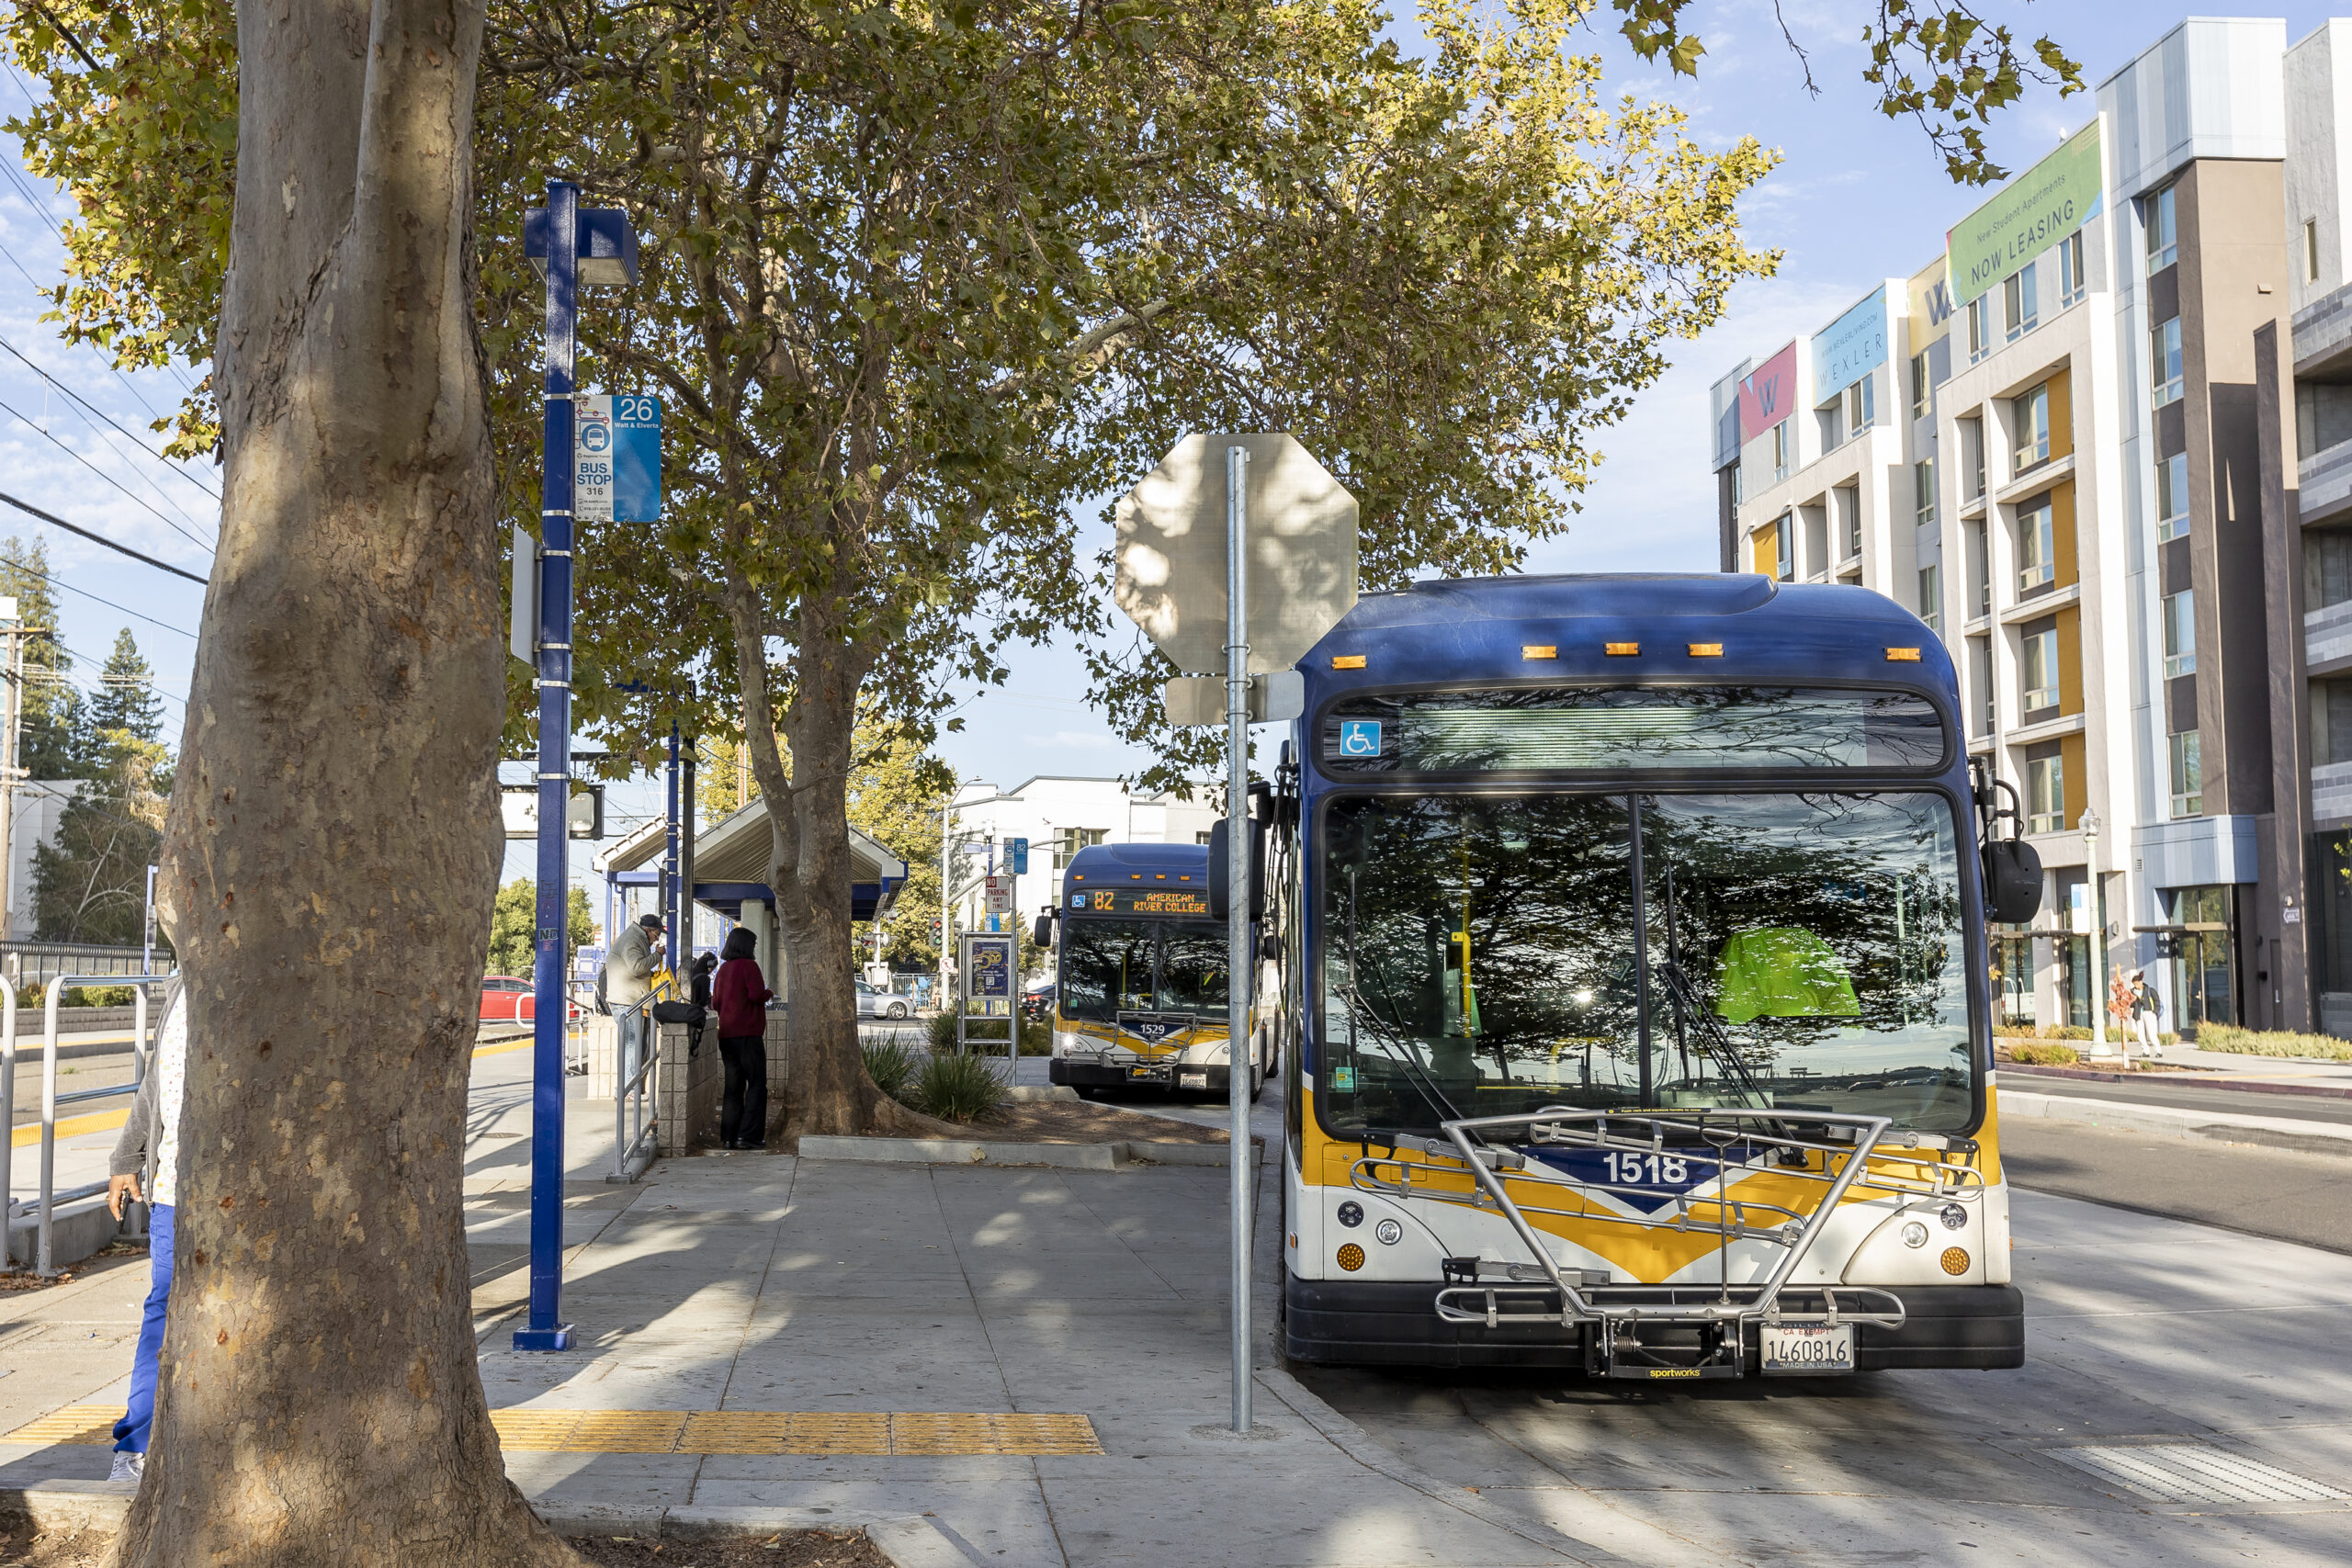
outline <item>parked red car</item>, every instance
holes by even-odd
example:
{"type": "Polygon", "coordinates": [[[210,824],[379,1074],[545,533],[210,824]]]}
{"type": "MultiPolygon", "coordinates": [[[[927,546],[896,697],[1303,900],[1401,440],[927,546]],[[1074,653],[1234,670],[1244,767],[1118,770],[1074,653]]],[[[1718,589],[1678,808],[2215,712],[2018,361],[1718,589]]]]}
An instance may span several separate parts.
{"type": "MultiPolygon", "coordinates": [[[[486,976],[482,983],[480,1020],[482,1024],[529,1022],[536,1018],[536,997],[532,981],[508,976],[486,976]]],[[[576,1001],[569,1001],[566,1021],[577,1020],[582,1010],[576,1001]]]]}

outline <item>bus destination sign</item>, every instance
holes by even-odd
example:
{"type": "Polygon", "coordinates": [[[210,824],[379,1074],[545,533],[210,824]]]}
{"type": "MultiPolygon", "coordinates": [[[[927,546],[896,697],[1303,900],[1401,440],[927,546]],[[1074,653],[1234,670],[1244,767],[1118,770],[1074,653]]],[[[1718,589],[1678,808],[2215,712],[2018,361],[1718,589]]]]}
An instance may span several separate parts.
{"type": "Polygon", "coordinates": [[[1078,912],[1209,918],[1210,912],[1205,887],[1167,888],[1125,887],[1076,891],[1069,896],[1069,908],[1078,912]]]}

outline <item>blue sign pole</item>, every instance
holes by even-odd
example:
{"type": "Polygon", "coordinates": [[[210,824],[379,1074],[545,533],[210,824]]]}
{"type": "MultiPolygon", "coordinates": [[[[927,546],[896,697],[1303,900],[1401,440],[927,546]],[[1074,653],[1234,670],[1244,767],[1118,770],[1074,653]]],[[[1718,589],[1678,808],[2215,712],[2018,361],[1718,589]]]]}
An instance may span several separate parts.
{"type": "Polygon", "coordinates": [[[679,885],[680,822],[680,728],[673,719],[668,741],[665,858],[663,866],[662,901],[665,928],[664,963],[673,976],[680,975],[680,918],[685,906],[679,885]]]}
{"type": "Polygon", "coordinates": [[[537,888],[530,1291],[527,1324],[514,1332],[517,1350],[561,1350],[571,1348],[571,1325],[560,1322],[565,1136],[566,957],[571,648],[576,317],[580,227],[579,189],[557,180],[548,186],[546,211],[546,347],[543,408],[543,486],[539,598],[537,888]]]}

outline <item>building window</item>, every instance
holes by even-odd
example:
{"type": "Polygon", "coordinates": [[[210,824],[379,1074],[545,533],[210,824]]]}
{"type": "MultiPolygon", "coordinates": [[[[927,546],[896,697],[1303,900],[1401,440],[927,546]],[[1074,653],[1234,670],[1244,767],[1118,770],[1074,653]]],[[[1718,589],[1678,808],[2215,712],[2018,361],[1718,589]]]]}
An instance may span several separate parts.
{"type": "Polygon", "coordinates": [[[1213,833],[1207,830],[1195,830],[1195,844],[1201,846],[1208,846],[1213,840],[1213,833]]]}
{"type": "Polygon", "coordinates": [[[1970,360],[1972,364],[1984,357],[1994,347],[1990,312],[1992,302],[1990,295],[1984,295],[1969,302],[1964,310],[1970,360]]]}
{"type": "Polygon", "coordinates": [[[2083,238],[2079,230],[2060,243],[2056,252],[2060,272],[2062,309],[2075,303],[2087,292],[2083,238]]]}
{"type": "Polygon", "coordinates": [[[1785,513],[1774,524],[1775,574],[1778,580],[1783,581],[1792,581],[1793,577],[1793,530],[1792,514],[1785,513]]]}
{"type": "Polygon", "coordinates": [[[2197,817],[2202,815],[2199,732],[2192,730],[2168,736],[2170,787],[2170,815],[2175,818],[2197,817]]]}
{"type": "Polygon", "coordinates": [[[2169,186],[2143,199],[2143,208],[2146,234],[2147,271],[2152,274],[2176,263],[2177,257],[2175,188],[2169,186]]]}
{"type": "Polygon", "coordinates": [[[2045,382],[2013,400],[2014,437],[2014,468],[2018,472],[2048,459],[2050,455],[2049,387],[2045,382]]]}
{"type": "Polygon", "coordinates": [[[2164,675],[2167,680],[2193,673],[2196,668],[2193,590],[2183,591],[2164,596],[2162,603],[2164,675]]]}
{"type": "Polygon", "coordinates": [[[2312,529],[2304,534],[2305,603],[2308,611],[2352,601],[2352,534],[2340,529],[2312,529]]]}
{"type": "Polygon", "coordinates": [[[2054,581],[2054,526],[2052,506],[2046,496],[2019,512],[2017,519],[2018,581],[2020,594],[2054,581]]]}
{"type": "Polygon", "coordinates": [[[1789,421],[1784,420],[1774,427],[1771,434],[1775,481],[1785,479],[1791,471],[1790,427],[1789,421]]]}
{"type": "Polygon", "coordinates": [[[1745,501],[1741,465],[1736,461],[1729,466],[1730,485],[1733,502],[1736,506],[1745,501]]]}
{"type": "Polygon", "coordinates": [[[2023,636],[2020,648],[2021,708],[2027,716],[2059,705],[2060,699],[2057,631],[2053,628],[2023,636]]]}
{"type": "Polygon", "coordinates": [[[2003,281],[2005,341],[2015,342],[2037,325],[2038,308],[2035,264],[2030,263],[2003,281]]]}
{"type": "Polygon", "coordinates": [[[2063,757],[2056,755],[2030,760],[2027,764],[2028,833],[2045,833],[2064,830],[2066,824],[2065,795],[2063,757]]]}
{"type": "Polygon", "coordinates": [[[2319,248],[2316,220],[2306,220],[2302,227],[2303,254],[2304,269],[2307,282],[2316,281],[2320,273],[2319,248]]]}
{"type": "Polygon", "coordinates": [[[1914,464],[1916,524],[1923,526],[1934,525],[1937,515],[1933,458],[1924,458],[1914,464]]]}
{"type": "Polygon", "coordinates": [[[1861,552],[1862,534],[1859,488],[1841,488],[1834,492],[1835,502],[1843,521],[1843,558],[1849,561],[1859,558],[1861,552]]]}
{"type": "Polygon", "coordinates": [[[2162,407],[2183,397],[2183,365],[2181,322],[2177,316],[2151,329],[2151,371],[2154,406],[2162,407]]]}
{"type": "Polygon", "coordinates": [[[1973,501],[1981,499],[1985,491],[1984,438],[1982,420],[1971,419],[1959,422],[1958,428],[1964,456],[1970,466],[1971,486],[1964,499],[1973,501]]]}
{"type": "Polygon", "coordinates": [[[1102,844],[1106,841],[1108,830],[1103,829],[1068,828],[1055,830],[1054,868],[1057,873],[1065,869],[1080,849],[1102,844]]]}
{"type": "Polygon", "coordinates": [[[2156,459],[2156,494],[2159,540],[2163,541],[2186,536],[2189,530],[2188,457],[2184,453],[2156,459]]]}
{"type": "Polygon", "coordinates": [[[1918,575],[1919,617],[1930,629],[1940,634],[1940,585],[1939,566],[1932,565],[1920,569],[1918,575]]]}
{"type": "Polygon", "coordinates": [[[1845,389],[1843,396],[1845,434],[1849,438],[1870,428],[1874,422],[1874,388],[1875,375],[1871,374],[1864,377],[1845,389]]]}
{"type": "Polygon", "coordinates": [[[1981,715],[1980,737],[1989,737],[1995,732],[1997,719],[1990,637],[1973,637],[1969,640],[1973,693],[1979,696],[1978,709],[1981,715]]]}
{"type": "Polygon", "coordinates": [[[1913,419],[1926,417],[1929,411],[1931,401],[1930,364],[1928,352],[1923,351],[1911,356],[1909,371],[1911,412],[1913,419]]]}

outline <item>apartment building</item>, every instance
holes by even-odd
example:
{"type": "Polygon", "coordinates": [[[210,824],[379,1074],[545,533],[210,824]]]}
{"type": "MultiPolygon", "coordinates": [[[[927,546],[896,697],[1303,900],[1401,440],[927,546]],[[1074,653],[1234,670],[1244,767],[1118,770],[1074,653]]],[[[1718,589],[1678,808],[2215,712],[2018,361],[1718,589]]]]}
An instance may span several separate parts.
{"type": "MultiPolygon", "coordinates": [[[[1946,642],[1959,669],[1967,746],[2018,789],[2048,881],[2033,928],[1997,932],[2004,1010],[2014,1018],[2087,1025],[2097,997],[2092,942],[2103,942],[2106,972],[2145,967],[2166,999],[2166,1023],[2296,1023],[2282,933],[2301,931],[2302,833],[2275,831],[2274,707],[2295,705],[2273,676],[2274,563],[2265,558],[2263,476],[2283,465],[2284,392],[2266,419],[2257,388],[2260,333],[2285,342],[2290,310],[2286,38],[2279,21],[2190,18],[2099,85],[2092,120],[1953,223],[1943,254],[1908,279],[1887,279],[1827,326],[1718,382],[1713,414],[1724,565],[1793,581],[1859,582],[1913,608],[1946,642]]],[[[2334,105],[2334,56],[2301,68],[2299,96],[2334,105]]]]}
{"type": "Polygon", "coordinates": [[[1061,873],[1080,848],[1107,842],[1205,843],[1219,812],[1222,792],[1210,785],[1198,785],[1192,799],[1133,793],[1120,778],[1038,775],[1005,791],[980,781],[964,784],[952,803],[944,833],[959,867],[951,894],[957,930],[984,929],[982,876],[1001,866],[1004,840],[1017,837],[1030,840],[1029,869],[1017,889],[1024,923],[1040,911],[1059,906],[1061,873]]]}

